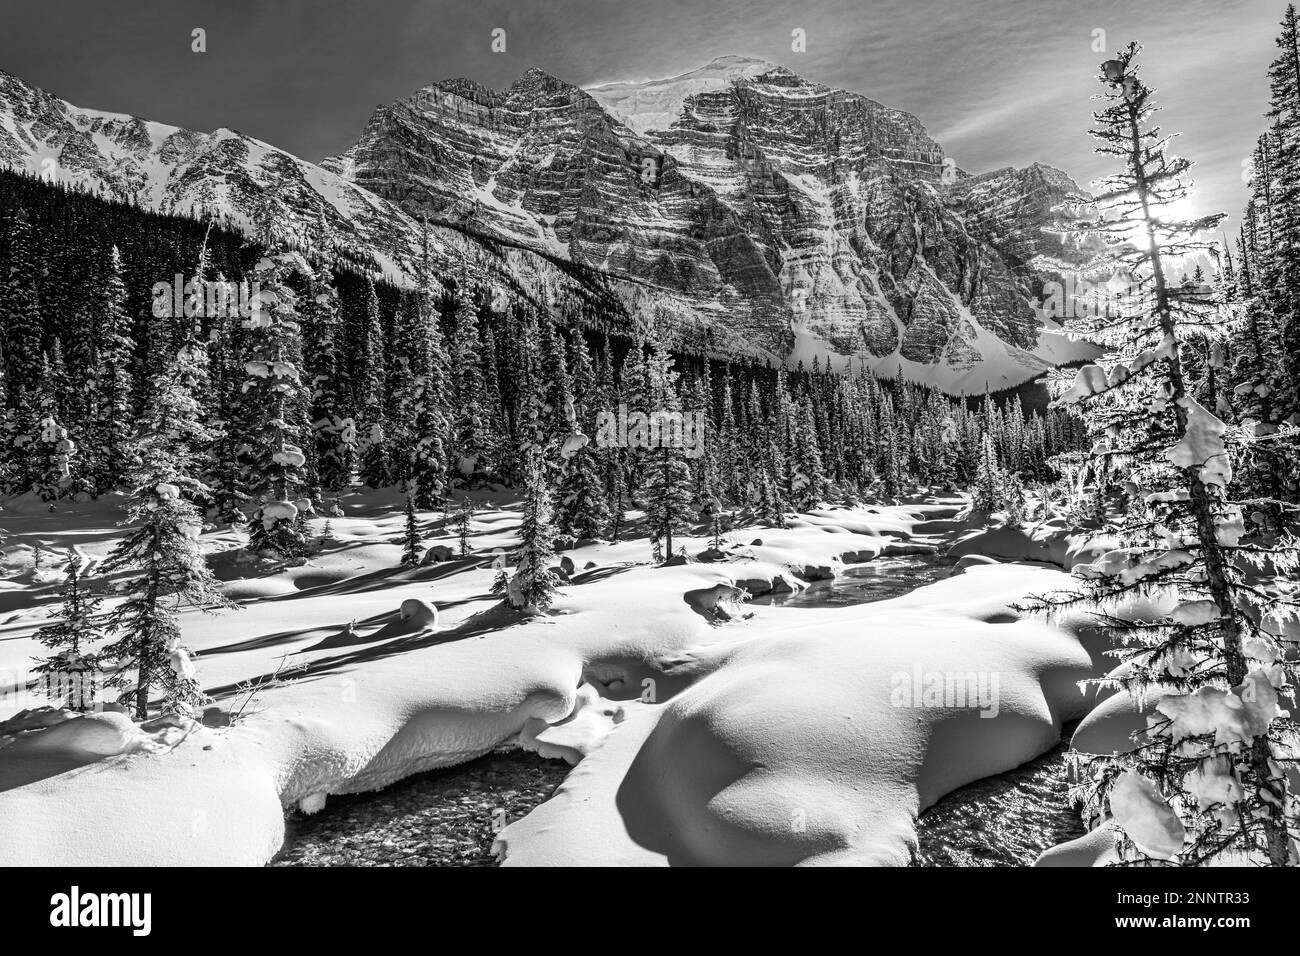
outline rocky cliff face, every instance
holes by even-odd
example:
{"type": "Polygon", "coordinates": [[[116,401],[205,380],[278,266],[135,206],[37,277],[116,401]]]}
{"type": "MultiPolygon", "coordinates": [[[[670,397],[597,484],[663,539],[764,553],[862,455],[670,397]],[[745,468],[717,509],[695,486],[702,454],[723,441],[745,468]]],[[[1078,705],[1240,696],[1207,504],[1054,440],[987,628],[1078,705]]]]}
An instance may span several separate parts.
{"type": "Polygon", "coordinates": [[[1053,278],[1078,269],[1104,251],[1098,235],[1078,232],[1070,227],[1086,212],[1093,198],[1081,189],[1064,172],[1037,162],[1022,169],[1006,168],[978,175],[961,176],[945,189],[945,199],[962,218],[971,234],[994,247],[1025,286],[1034,289],[1045,278],[1053,278]]]}
{"type": "Polygon", "coordinates": [[[598,291],[629,325],[635,322],[716,352],[789,360],[866,363],[880,373],[930,381],[959,393],[1014,385],[1083,350],[1043,327],[1029,301],[1044,273],[1067,267],[1087,251],[1047,232],[1066,203],[1085,197],[1063,173],[1040,165],[970,177],[952,167],[916,118],[854,93],[823,87],[769,63],[727,56],[687,74],[658,82],[612,84],[583,90],[535,69],[501,92],[464,79],[439,82],[375,111],[355,147],[317,166],[228,129],[206,134],[74,107],[0,72],[0,162],[173,212],[207,212],[250,230],[269,207],[283,232],[309,242],[348,249],[397,277],[410,269],[421,218],[431,223],[440,273],[486,283],[550,307],[598,291]]]}
{"type": "Polygon", "coordinates": [[[707,323],[778,357],[862,359],[882,372],[935,381],[955,390],[980,391],[1020,382],[1047,367],[1070,343],[1042,341],[1042,325],[1030,303],[1038,265],[1068,258],[1071,251],[1043,234],[1067,199],[1084,195],[1063,173],[1042,166],[975,177],[958,174],[915,117],[853,93],[813,84],[779,66],[728,56],[686,75],[647,83],[616,83],[583,90],[534,70],[503,92],[494,92],[464,80],[435,84],[375,113],[357,146],[325,165],[407,211],[597,269],[670,297],[673,323],[707,323]]]}

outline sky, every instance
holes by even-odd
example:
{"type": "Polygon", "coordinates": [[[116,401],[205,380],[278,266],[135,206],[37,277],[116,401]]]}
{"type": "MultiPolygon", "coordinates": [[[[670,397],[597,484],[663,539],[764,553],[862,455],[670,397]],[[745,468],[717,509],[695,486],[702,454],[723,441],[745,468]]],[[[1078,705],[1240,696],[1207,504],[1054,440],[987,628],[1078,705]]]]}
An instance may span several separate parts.
{"type": "Polygon", "coordinates": [[[975,172],[1038,161],[1062,168],[1084,186],[1109,169],[1087,137],[1097,63],[1133,38],[1144,43],[1144,76],[1163,104],[1165,129],[1183,132],[1175,150],[1197,162],[1194,211],[1239,213],[1245,199],[1243,164],[1265,122],[1268,67],[1285,4],[1276,0],[721,0],[265,0],[0,0],[0,67],[77,105],[125,113],[202,131],[228,126],[316,162],[355,143],[371,111],[436,80],[463,75],[499,89],[534,65],[576,84],[672,76],[729,53],[764,58],[816,81],[854,91],[915,114],[960,167],[975,172]],[[205,30],[206,52],[193,52],[192,31],[205,30]],[[504,30],[505,52],[493,51],[494,30],[504,30]],[[794,30],[804,31],[805,50],[792,50],[794,30]]]}

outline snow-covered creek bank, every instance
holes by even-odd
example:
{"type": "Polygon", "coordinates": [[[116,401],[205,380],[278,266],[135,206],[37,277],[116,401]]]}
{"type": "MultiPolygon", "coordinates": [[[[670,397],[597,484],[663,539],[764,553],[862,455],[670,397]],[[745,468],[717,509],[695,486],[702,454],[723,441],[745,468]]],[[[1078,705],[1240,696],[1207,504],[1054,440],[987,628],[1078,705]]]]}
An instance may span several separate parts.
{"type": "MultiPolygon", "coordinates": [[[[420,774],[378,792],[334,798],[322,811],[309,817],[294,813],[287,822],[284,846],[271,865],[492,865],[492,842],[503,823],[518,819],[549,798],[570,771],[567,764],[522,751],[493,754],[456,767],[420,774]]],[[[918,824],[918,865],[1028,865],[1046,848],[1084,834],[1078,814],[1068,806],[1063,745],[1025,765],[959,788],[923,813],[918,824]]],[[[951,565],[933,555],[887,555],[870,562],[849,566],[835,581],[819,581],[801,592],[769,594],[753,602],[802,609],[846,607],[894,598],[949,575],[951,565]]]]}

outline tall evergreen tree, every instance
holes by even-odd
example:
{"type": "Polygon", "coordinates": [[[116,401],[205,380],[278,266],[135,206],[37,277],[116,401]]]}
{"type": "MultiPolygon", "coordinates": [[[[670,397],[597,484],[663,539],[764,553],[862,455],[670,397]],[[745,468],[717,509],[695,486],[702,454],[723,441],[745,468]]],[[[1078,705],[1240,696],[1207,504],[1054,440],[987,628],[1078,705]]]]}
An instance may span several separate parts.
{"type": "MultiPolygon", "coordinates": [[[[1272,619],[1283,610],[1267,589],[1245,579],[1253,548],[1243,540],[1242,511],[1225,494],[1233,473],[1224,424],[1190,395],[1182,361],[1188,340],[1209,334],[1224,324],[1218,308],[1178,297],[1171,288],[1167,264],[1204,246],[1199,236],[1217,224],[1219,215],[1181,222],[1166,213],[1169,206],[1187,195],[1189,161],[1167,155],[1167,140],[1151,121],[1157,108],[1135,62],[1138,48],[1134,43],[1102,66],[1103,108],[1095,114],[1098,151],[1124,162],[1124,170],[1104,181],[1100,201],[1108,214],[1094,226],[1113,238],[1116,259],[1139,277],[1139,293],[1115,314],[1079,326],[1112,348],[1103,364],[1083,367],[1061,401],[1086,403],[1095,438],[1093,454],[1144,492],[1144,507],[1110,519],[1109,531],[1127,544],[1082,569],[1077,591],[1052,603],[1096,602],[1121,637],[1122,671],[1113,680],[1140,702],[1155,701],[1149,728],[1129,752],[1098,758],[1082,789],[1093,811],[1108,809],[1120,829],[1119,849],[1124,861],[1172,860],[1193,866],[1225,859],[1281,866],[1297,862],[1291,839],[1300,809],[1282,766],[1295,738],[1282,721],[1277,699],[1294,685],[1272,619]],[[1156,623],[1126,612],[1125,598],[1163,591],[1177,596],[1177,607],[1156,623]]],[[[1294,556],[1273,548],[1271,561],[1294,566],[1294,556]]]]}
{"type": "Polygon", "coordinates": [[[525,495],[517,562],[514,574],[508,580],[502,579],[498,583],[509,605],[530,614],[543,614],[553,601],[559,585],[558,577],[550,564],[554,557],[554,542],[555,532],[552,522],[551,494],[539,450],[530,452],[526,472],[525,495]]]}
{"type": "Polygon", "coordinates": [[[687,529],[693,499],[690,471],[680,437],[672,434],[670,424],[681,416],[681,405],[677,390],[678,373],[673,369],[671,355],[657,342],[646,361],[649,414],[658,418],[659,439],[644,455],[645,465],[641,496],[648,527],[653,537],[664,541],[666,556],[673,557],[673,535],[687,529]]]}
{"type": "Polygon", "coordinates": [[[112,248],[104,293],[103,306],[93,379],[93,398],[94,418],[90,430],[94,469],[92,480],[94,491],[101,493],[113,489],[125,480],[129,464],[126,449],[131,437],[134,418],[132,364],[135,345],[131,335],[132,322],[127,310],[127,298],[121,255],[115,244],[112,248]]]}
{"type": "Polygon", "coordinates": [[[491,470],[490,456],[491,444],[486,415],[486,390],[480,358],[481,343],[477,311],[467,290],[458,290],[450,352],[451,378],[455,400],[452,429],[453,471],[467,482],[491,470]]]}
{"type": "Polygon", "coordinates": [[[304,352],[306,372],[310,387],[311,420],[318,480],[323,491],[336,494],[351,482],[357,459],[357,429],[345,376],[345,364],[341,356],[345,335],[339,298],[328,270],[318,267],[310,276],[306,300],[303,305],[304,352]]]}
{"type": "Polygon", "coordinates": [[[44,351],[42,331],[45,326],[39,296],[41,271],[36,256],[35,240],[27,211],[19,207],[10,219],[8,235],[8,274],[0,291],[0,334],[3,338],[6,378],[11,406],[20,407],[33,398],[40,381],[42,355],[44,351]]]}
{"type": "Polygon", "coordinates": [[[128,531],[103,563],[105,572],[124,570],[132,573],[127,599],[112,612],[111,623],[115,638],[102,652],[119,667],[108,683],[123,689],[119,700],[134,707],[136,719],[147,719],[152,692],[161,689],[163,713],[192,713],[204,700],[189,651],[183,643],[176,612],[189,606],[207,611],[232,606],[207,566],[199,540],[203,517],[192,501],[208,491],[194,473],[195,450],[211,440],[211,432],[199,421],[199,409],[191,390],[196,370],[190,353],[184,349],[151,387],[152,402],[140,418],[130,452],[133,464],[129,479],[133,489],[127,512],[128,531]]]}
{"type": "Polygon", "coordinates": [[[259,289],[252,314],[245,324],[248,329],[245,391],[246,405],[252,420],[244,423],[247,488],[256,503],[249,522],[249,545],[252,550],[287,557],[300,557],[307,545],[299,517],[308,506],[303,468],[307,460],[302,448],[308,396],[299,371],[302,358],[297,296],[289,284],[291,273],[310,276],[311,270],[298,254],[281,252],[263,258],[254,269],[259,289]]]}
{"type": "Polygon", "coordinates": [[[565,465],[558,495],[557,524],[562,533],[579,538],[599,538],[608,531],[610,518],[600,452],[593,442],[596,432],[596,377],[582,331],[575,331],[570,348],[573,391],[577,397],[572,425],[586,440],[572,449],[565,465]]]}
{"type": "Polygon", "coordinates": [[[394,481],[388,429],[386,382],[386,343],[380,307],[373,280],[366,275],[361,318],[364,342],[359,361],[359,373],[354,382],[356,407],[360,410],[359,447],[361,459],[360,472],[362,480],[373,489],[385,486],[394,481]]]}

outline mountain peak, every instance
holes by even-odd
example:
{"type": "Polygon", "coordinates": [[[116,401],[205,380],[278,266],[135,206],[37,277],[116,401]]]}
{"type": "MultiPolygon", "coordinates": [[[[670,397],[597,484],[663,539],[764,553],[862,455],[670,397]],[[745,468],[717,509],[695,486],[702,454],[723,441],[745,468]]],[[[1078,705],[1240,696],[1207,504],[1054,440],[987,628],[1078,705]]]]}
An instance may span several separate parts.
{"type": "Polygon", "coordinates": [[[506,92],[507,97],[524,97],[533,98],[539,96],[547,97],[559,94],[567,96],[579,90],[576,86],[538,67],[531,67],[518,77],[506,92]]]}
{"type": "Polygon", "coordinates": [[[762,59],[734,54],[717,56],[703,65],[694,69],[667,77],[638,80],[621,80],[589,85],[586,89],[596,95],[596,91],[615,93],[620,90],[667,88],[698,83],[724,85],[738,79],[756,77],[775,70],[787,72],[784,67],[762,59]]]}
{"type": "Polygon", "coordinates": [[[739,81],[751,80],[769,74],[778,73],[791,77],[795,76],[783,67],[758,58],[733,54],[716,57],[702,66],[687,72],[664,78],[635,81],[617,81],[587,86],[586,90],[595,100],[634,131],[643,135],[652,130],[667,128],[681,112],[682,105],[689,96],[722,90],[739,81]]]}
{"type": "Polygon", "coordinates": [[[723,71],[727,72],[736,71],[749,75],[758,75],[776,69],[785,69],[779,65],[763,59],[741,55],[729,54],[716,57],[696,70],[685,74],[723,71]]]}

